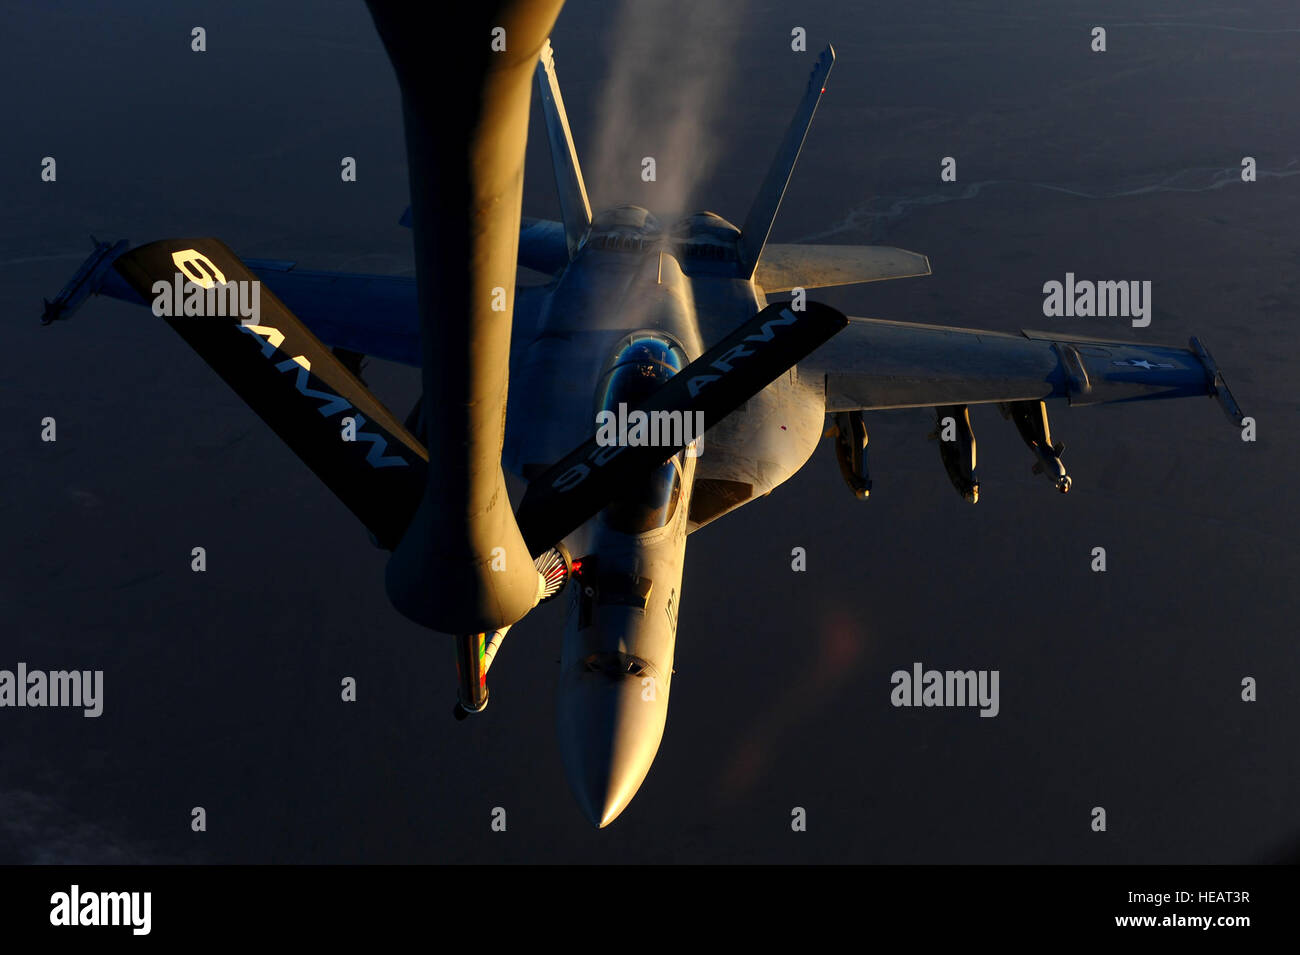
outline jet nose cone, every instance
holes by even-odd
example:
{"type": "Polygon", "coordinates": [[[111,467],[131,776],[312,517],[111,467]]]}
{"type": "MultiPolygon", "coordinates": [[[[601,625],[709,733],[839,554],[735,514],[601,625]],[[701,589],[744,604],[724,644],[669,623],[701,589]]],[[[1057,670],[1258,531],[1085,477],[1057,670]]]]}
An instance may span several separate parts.
{"type": "Polygon", "coordinates": [[[626,808],[645,778],[658,750],[666,720],[666,694],[651,677],[626,674],[612,678],[604,673],[580,672],[561,685],[558,709],[559,745],[568,781],[586,818],[599,829],[609,825],[626,808]]]}

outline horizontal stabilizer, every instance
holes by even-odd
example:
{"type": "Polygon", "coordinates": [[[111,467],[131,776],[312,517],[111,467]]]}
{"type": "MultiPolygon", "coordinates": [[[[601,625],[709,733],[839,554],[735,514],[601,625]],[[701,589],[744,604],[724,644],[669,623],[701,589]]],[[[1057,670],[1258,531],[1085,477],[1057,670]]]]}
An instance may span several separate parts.
{"type": "MultiPolygon", "coordinates": [[[[548,274],[553,274],[561,270],[570,260],[569,239],[566,235],[566,227],[564,223],[553,220],[522,216],[520,227],[518,257],[518,264],[548,274]]],[[[408,206],[399,221],[400,225],[411,229],[413,224],[412,209],[408,206]]]]}
{"type": "Polygon", "coordinates": [[[770,244],[765,247],[755,275],[755,282],[769,294],[798,288],[811,289],[929,275],[931,271],[927,256],[897,248],[878,246],[857,246],[770,244]]]}
{"type": "Polygon", "coordinates": [[[570,260],[564,224],[553,220],[523,217],[519,237],[518,264],[525,267],[549,274],[555,274],[565,267],[570,260]]]}
{"type": "Polygon", "coordinates": [[[154,309],[289,446],[369,529],[381,547],[395,548],[424,492],[428,457],[422,445],[286,306],[220,241],[210,238],[183,238],[153,242],[118,257],[114,267],[139,294],[155,304],[154,309]],[[225,296],[227,304],[213,311],[210,305],[225,296]],[[180,288],[186,308],[171,293],[180,288]]]}
{"type": "MultiPolygon", "coordinates": [[[[832,307],[810,302],[804,311],[794,312],[786,302],[770,305],[676,374],[633,410],[684,415],[702,411],[706,431],[845,327],[847,319],[832,307]]],[[[595,435],[531,482],[515,517],[530,551],[535,557],[562,540],[615,499],[629,481],[656,467],[684,448],[685,444],[649,446],[602,446],[595,435]]]]}

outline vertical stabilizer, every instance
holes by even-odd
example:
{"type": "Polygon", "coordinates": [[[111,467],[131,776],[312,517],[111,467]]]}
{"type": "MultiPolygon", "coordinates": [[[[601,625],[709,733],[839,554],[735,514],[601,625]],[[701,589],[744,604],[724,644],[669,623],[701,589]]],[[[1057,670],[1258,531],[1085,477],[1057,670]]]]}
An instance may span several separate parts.
{"type": "Polygon", "coordinates": [[[591,223],[591,210],[558,82],[552,49],[548,40],[543,46],[536,71],[536,77],[547,131],[570,261],[574,257],[591,223]]]}
{"type": "Polygon", "coordinates": [[[791,122],[741,229],[740,248],[741,270],[744,277],[752,277],[770,232],[784,193],[816,110],[835,59],[834,48],[828,45],[820,55],[809,79],[805,94],[791,122]]]}

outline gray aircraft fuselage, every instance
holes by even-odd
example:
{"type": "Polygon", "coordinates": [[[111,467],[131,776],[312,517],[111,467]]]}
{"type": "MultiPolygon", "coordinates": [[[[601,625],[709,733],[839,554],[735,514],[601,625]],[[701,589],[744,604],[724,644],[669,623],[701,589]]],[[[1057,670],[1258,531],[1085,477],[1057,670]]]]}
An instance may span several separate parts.
{"type": "MultiPolygon", "coordinates": [[[[681,452],[666,464],[680,482],[680,492],[658,515],[631,531],[617,515],[640,501],[608,507],[565,540],[570,552],[582,563],[572,583],[558,691],[557,724],[566,774],[585,815],[597,826],[607,825],[626,807],[646,776],[663,736],[670,688],[687,532],[784,482],[806,462],[821,437],[825,415],[824,388],[801,381],[793,368],[708,432],[698,458],[681,452]],[[710,488],[715,499],[701,509],[697,488],[710,488]]],[[[718,217],[703,213],[686,218],[668,235],[644,209],[624,206],[598,215],[582,249],[543,294],[534,329],[517,320],[504,458],[505,466],[526,480],[594,432],[603,376],[632,332],[679,347],[688,362],[764,307],[767,297],[753,281],[728,275],[726,260],[740,232],[718,217]]]]}

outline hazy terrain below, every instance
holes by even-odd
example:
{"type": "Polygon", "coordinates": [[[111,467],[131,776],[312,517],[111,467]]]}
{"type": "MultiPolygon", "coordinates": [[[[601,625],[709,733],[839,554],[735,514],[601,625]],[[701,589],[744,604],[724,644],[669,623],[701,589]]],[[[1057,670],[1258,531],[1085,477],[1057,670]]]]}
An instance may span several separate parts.
{"type": "MultiPolygon", "coordinates": [[[[564,601],[544,607],[511,632],[491,677],[492,705],[482,717],[457,725],[452,647],[397,615],[383,595],[384,560],[358,523],[185,345],[144,309],[95,299],[70,321],[42,329],[38,315],[98,238],[216,235],[244,256],[297,259],[304,267],[413,274],[410,233],[396,224],[408,194],[397,85],[361,2],[226,5],[121,3],[88,19],[82,5],[61,1],[10,10],[0,50],[11,93],[0,160],[0,305],[6,340],[0,395],[9,451],[0,462],[0,667],[104,669],[105,713],[0,708],[0,861],[644,861],[1243,862],[1294,855],[1300,835],[1296,508],[1300,148],[1295,137],[1300,16],[1290,3],[1034,3],[647,3],[643,13],[570,0],[552,42],[593,205],[701,206],[741,222],[822,44],[834,42],[838,58],[772,240],[892,244],[930,255],[933,276],[816,294],[855,316],[1177,343],[1202,335],[1259,431],[1249,444],[1209,399],[1054,412],[1075,486],[1066,498],[1030,472],[1031,454],[992,408],[974,408],[982,500],[972,508],[954,494],[931,441],[928,409],[869,415],[873,496],[854,501],[825,446],[789,484],[690,538],[670,717],[660,755],[638,797],[609,831],[591,831],[569,796],[553,735],[553,698],[564,601]],[[890,674],[917,661],[931,668],[1000,670],[1001,714],[890,706],[890,674]],[[1151,280],[1154,321],[1044,318],[1042,284],[1065,277],[1151,280]],[[657,156],[660,182],[641,183],[639,158],[657,156]],[[340,157],[357,157],[358,182],[340,182],[340,157]],[[208,53],[188,49],[193,25],[208,29],[208,53]],[[808,29],[809,53],[790,52],[792,27],[808,29]],[[57,157],[57,183],[39,181],[41,157],[57,157]],[[342,677],[357,678],[358,702],[339,702],[342,677]],[[190,572],[190,549],[207,549],[207,573],[190,572]],[[208,810],[208,832],[190,832],[193,806],[208,810]],[[39,441],[44,416],[57,419],[58,443],[39,441]],[[1107,53],[1088,48],[1096,25],[1108,28],[1107,53]],[[939,181],[943,156],[957,159],[957,182],[939,181]],[[1093,547],[1107,548],[1108,572],[1090,571],[1093,547]],[[1258,181],[1240,182],[1242,157],[1256,158],[1258,181]],[[808,572],[790,571],[794,546],[807,548],[808,572]],[[808,832],[790,831],[794,806],[807,808],[808,832]],[[1245,676],[1258,680],[1258,703],[1240,701],[1245,676]],[[488,828],[495,806],[508,810],[507,833],[488,828]],[[1090,831],[1094,806],[1107,809],[1108,832],[1090,831]]],[[[524,213],[558,211],[544,142],[534,116],[524,213]]],[[[403,416],[419,393],[416,371],[373,362],[367,379],[403,416]]],[[[430,55],[455,55],[455,35],[430,35],[430,55]]]]}

